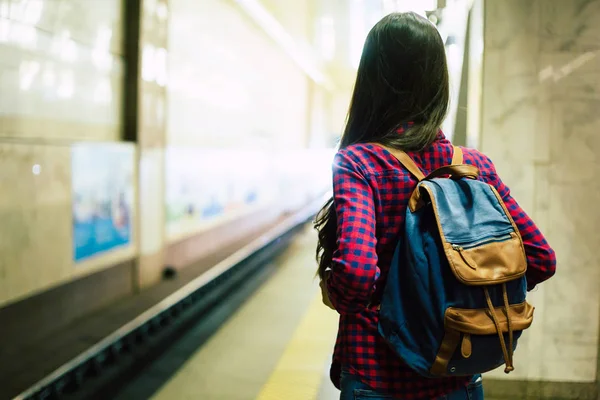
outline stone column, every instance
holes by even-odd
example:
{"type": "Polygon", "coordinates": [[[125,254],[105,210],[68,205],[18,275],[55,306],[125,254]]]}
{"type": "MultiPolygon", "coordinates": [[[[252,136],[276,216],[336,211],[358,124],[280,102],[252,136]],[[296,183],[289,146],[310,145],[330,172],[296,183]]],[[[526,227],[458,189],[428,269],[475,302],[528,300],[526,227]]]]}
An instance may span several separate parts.
{"type": "MultiPolygon", "coordinates": [[[[507,377],[521,384],[498,386],[498,389],[520,388],[513,398],[545,398],[552,396],[563,398],[595,398],[597,377],[600,297],[600,255],[598,251],[600,214],[597,204],[600,197],[600,182],[596,176],[600,166],[600,52],[600,1],[554,0],[486,0],[485,5],[485,46],[484,50],[480,148],[495,161],[500,177],[510,186],[513,195],[538,224],[557,253],[558,271],[556,276],[531,294],[531,301],[537,308],[533,327],[524,336],[516,356],[516,372],[507,377]]],[[[492,374],[494,378],[505,378],[501,372],[492,374]]]]}
{"type": "Polygon", "coordinates": [[[139,199],[139,259],[137,273],[137,281],[140,289],[153,284],[160,279],[165,261],[165,161],[167,60],[168,5],[166,0],[140,0],[139,19],[139,45],[137,50],[139,55],[137,87],[137,109],[134,116],[137,124],[137,141],[139,149],[139,172],[138,177],[139,199]]]}

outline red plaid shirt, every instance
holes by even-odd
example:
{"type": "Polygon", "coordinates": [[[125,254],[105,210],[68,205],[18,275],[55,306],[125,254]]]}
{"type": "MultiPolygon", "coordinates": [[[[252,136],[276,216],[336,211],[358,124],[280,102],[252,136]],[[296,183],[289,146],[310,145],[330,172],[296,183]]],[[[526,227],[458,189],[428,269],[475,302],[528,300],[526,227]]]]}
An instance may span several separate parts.
{"type": "MultiPolygon", "coordinates": [[[[332,271],[327,283],[327,289],[331,302],[340,315],[339,328],[331,372],[332,381],[339,388],[340,366],[344,367],[373,389],[407,400],[434,399],[465,386],[470,378],[451,378],[437,379],[423,378],[405,366],[378,334],[378,312],[369,303],[380,296],[397,242],[404,228],[404,219],[409,198],[418,182],[390,153],[378,146],[367,144],[356,144],[340,150],[334,159],[333,172],[334,202],[338,220],[338,248],[334,254],[332,271]]],[[[477,150],[464,148],[464,163],[477,166],[480,171],[480,179],[494,186],[502,197],[523,238],[528,261],[527,278],[529,290],[554,274],[556,261],[554,253],[537,227],[511,196],[509,189],[499,178],[491,160],[477,150]]],[[[441,132],[430,147],[420,153],[408,153],[425,174],[451,163],[453,152],[451,143],[441,132]]]]}

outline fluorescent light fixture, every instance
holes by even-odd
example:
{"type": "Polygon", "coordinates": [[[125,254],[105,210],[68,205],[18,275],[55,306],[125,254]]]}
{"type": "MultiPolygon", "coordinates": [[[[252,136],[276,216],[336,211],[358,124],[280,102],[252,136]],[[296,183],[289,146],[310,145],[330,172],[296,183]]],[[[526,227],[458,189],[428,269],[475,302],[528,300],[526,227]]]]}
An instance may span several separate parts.
{"type": "Polygon", "coordinates": [[[274,40],[280,45],[283,49],[302,69],[307,75],[317,83],[329,89],[333,88],[330,81],[319,67],[316,58],[307,47],[302,49],[285,29],[264,7],[258,0],[235,0],[238,5],[274,40]]]}

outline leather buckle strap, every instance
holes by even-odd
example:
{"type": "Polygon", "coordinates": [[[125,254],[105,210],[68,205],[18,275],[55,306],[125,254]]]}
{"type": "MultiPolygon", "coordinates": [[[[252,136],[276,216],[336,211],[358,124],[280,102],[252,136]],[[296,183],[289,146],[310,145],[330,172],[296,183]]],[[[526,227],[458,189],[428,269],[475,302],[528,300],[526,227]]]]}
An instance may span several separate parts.
{"type": "Polygon", "coordinates": [[[470,165],[464,164],[462,165],[451,165],[442,167],[435,170],[428,175],[425,179],[430,179],[442,176],[450,175],[449,176],[454,179],[459,179],[464,177],[469,178],[476,179],[479,175],[479,170],[477,167],[470,165]]]}

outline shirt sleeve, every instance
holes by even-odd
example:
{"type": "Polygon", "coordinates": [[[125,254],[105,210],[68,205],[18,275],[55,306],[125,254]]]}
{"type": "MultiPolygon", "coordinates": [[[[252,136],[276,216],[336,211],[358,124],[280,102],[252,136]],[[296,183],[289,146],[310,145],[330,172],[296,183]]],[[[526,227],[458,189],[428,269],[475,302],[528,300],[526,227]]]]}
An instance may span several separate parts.
{"type": "MultiPolygon", "coordinates": [[[[527,270],[526,274],[527,282],[527,289],[530,291],[538,284],[548,279],[554,275],[556,270],[556,255],[544,236],[530,217],[525,212],[511,195],[510,190],[502,181],[497,174],[493,167],[486,177],[486,181],[496,189],[502,198],[522,237],[527,259],[527,270]]],[[[488,158],[489,165],[493,165],[488,158]]]]}
{"type": "Polygon", "coordinates": [[[337,217],[337,248],[333,255],[332,270],[326,285],[331,303],[340,314],[347,314],[361,312],[368,306],[377,280],[381,272],[377,265],[378,259],[376,253],[376,224],[374,203],[372,190],[360,167],[347,156],[339,153],[335,158],[333,166],[333,190],[334,204],[337,217]]]}

